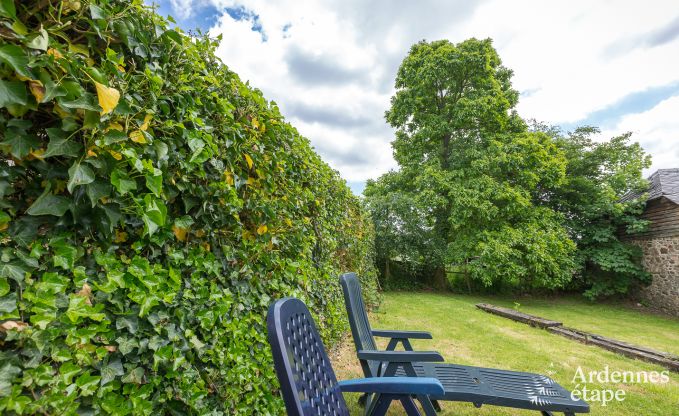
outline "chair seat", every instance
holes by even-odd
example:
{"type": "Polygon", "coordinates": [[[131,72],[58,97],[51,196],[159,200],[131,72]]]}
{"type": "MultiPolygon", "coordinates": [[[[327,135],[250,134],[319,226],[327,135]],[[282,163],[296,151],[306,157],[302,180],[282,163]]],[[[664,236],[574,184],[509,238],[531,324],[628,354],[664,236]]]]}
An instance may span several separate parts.
{"type": "MultiPolygon", "coordinates": [[[[569,392],[550,378],[539,374],[499,370],[487,368],[437,363],[413,363],[413,367],[418,377],[432,377],[438,379],[443,386],[445,392],[443,396],[431,396],[432,399],[453,401],[470,402],[476,405],[491,405],[543,411],[589,413],[589,407],[587,403],[581,400],[572,400],[569,392]]],[[[405,371],[400,367],[396,372],[395,376],[406,376],[405,371]]]]}

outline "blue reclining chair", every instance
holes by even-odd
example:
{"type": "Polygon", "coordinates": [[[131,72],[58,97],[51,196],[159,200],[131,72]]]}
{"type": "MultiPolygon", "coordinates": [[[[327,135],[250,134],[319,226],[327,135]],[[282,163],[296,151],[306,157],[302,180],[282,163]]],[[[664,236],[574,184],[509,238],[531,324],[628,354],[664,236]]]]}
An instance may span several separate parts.
{"type": "MultiPolygon", "coordinates": [[[[342,392],[358,392],[379,395],[379,398],[368,415],[381,416],[385,415],[392,401],[400,401],[409,416],[421,415],[412,398],[413,395],[439,396],[444,393],[441,383],[433,378],[389,377],[368,378],[342,381],[338,383],[311,314],[303,302],[294,298],[285,298],[275,302],[270,306],[267,317],[268,338],[272,351],[276,373],[281,386],[282,396],[289,416],[344,416],[349,414],[342,392]]],[[[425,416],[435,416],[433,412],[425,411],[425,416]]]]}
{"type": "MultiPolygon", "coordinates": [[[[421,352],[412,350],[411,339],[432,339],[431,333],[418,331],[396,331],[372,330],[363,301],[359,279],[354,273],[345,273],[340,278],[352,334],[358,357],[365,377],[382,377],[401,376],[437,378],[444,387],[444,395],[432,394],[426,399],[421,394],[417,396],[426,412],[433,412],[438,405],[437,401],[442,400],[469,402],[476,406],[491,405],[540,411],[544,416],[554,415],[552,412],[562,412],[567,416],[573,416],[577,413],[589,413],[589,405],[581,400],[572,400],[570,392],[559,385],[549,377],[537,374],[443,363],[443,358],[436,352],[421,352]],[[386,337],[390,340],[386,351],[378,351],[374,337],[386,337]],[[394,351],[398,344],[402,344],[405,351],[394,351]]],[[[375,405],[375,400],[379,400],[379,394],[366,393],[367,401],[366,406],[368,410],[375,405]]]]}

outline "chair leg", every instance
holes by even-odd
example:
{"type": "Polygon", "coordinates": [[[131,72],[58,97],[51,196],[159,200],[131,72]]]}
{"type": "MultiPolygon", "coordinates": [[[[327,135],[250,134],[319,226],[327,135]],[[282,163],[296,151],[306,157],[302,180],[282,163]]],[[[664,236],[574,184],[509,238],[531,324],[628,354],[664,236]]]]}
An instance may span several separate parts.
{"type": "MultiPolygon", "coordinates": [[[[386,413],[393,399],[390,395],[381,394],[375,401],[375,406],[371,409],[370,413],[366,413],[366,415],[371,416],[382,416],[386,415],[386,413]]],[[[413,416],[419,416],[418,414],[413,416]]]]}
{"type": "Polygon", "coordinates": [[[426,416],[436,416],[436,412],[435,408],[430,399],[429,396],[423,395],[418,395],[417,398],[420,402],[426,416]]]}
{"type": "Polygon", "coordinates": [[[421,414],[419,410],[416,406],[412,398],[413,397],[404,397],[400,399],[402,405],[405,410],[407,415],[410,416],[421,416],[421,414]]]}
{"type": "Polygon", "coordinates": [[[542,416],[554,416],[552,412],[546,411],[541,411],[542,416]]]}
{"type": "Polygon", "coordinates": [[[365,394],[360,395],[358,399],[358,403],[360,407],[364,407],[366,406],[367,398],[368,394],[367,393],[363,393],[365,394]]]}
{"type": "Polygon", "coordinates": [[[437,413],[442,411],[442,409],[438,400],[431,400],[433,406],[437,413]]]}

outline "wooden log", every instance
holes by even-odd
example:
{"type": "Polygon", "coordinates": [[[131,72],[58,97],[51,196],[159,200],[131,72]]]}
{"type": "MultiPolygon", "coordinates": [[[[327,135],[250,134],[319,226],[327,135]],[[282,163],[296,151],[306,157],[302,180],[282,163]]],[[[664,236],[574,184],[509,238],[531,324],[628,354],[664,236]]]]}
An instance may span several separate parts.
{"type": "Polygon", "coordinates": [[[487,312],[501,316],[536,327],[543,328],[547,328],[561,326],[561,322],[554,321],[531,315],[520,312],[513,309],[496,306],[491,304],[479,303],[476,307],[487,312]]]}
{"type": "Polygon", "coordinates": [[[679,372],[679,357],[665,352],[659,351],[644,347],[637,346],[620,341],[562,326],[558,327],[546,328],[550,332],[570,338],[589,345],[594,345],[626,356],[631,358],[638,359],[660,365],[672,371],[679,372]]]}

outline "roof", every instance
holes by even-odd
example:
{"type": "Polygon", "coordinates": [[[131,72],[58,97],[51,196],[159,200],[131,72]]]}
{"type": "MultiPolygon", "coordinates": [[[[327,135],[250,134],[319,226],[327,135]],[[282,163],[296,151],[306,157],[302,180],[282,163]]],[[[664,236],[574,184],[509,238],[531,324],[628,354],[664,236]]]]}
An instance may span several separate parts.
{"type": "MultiPolygon", "coordinates": [[[[647,200],[655,200],[664,197],[677,204],[679,204],[679,168],[675,168],[673,169],[661,169],[652,174],[648,179],[650,186],[646,192],[648,195],[647,200]]],[[[640,193],[631,193],[622,198],[625,200],[629,200],[637,198],[642,195],[640,193]]]]}

